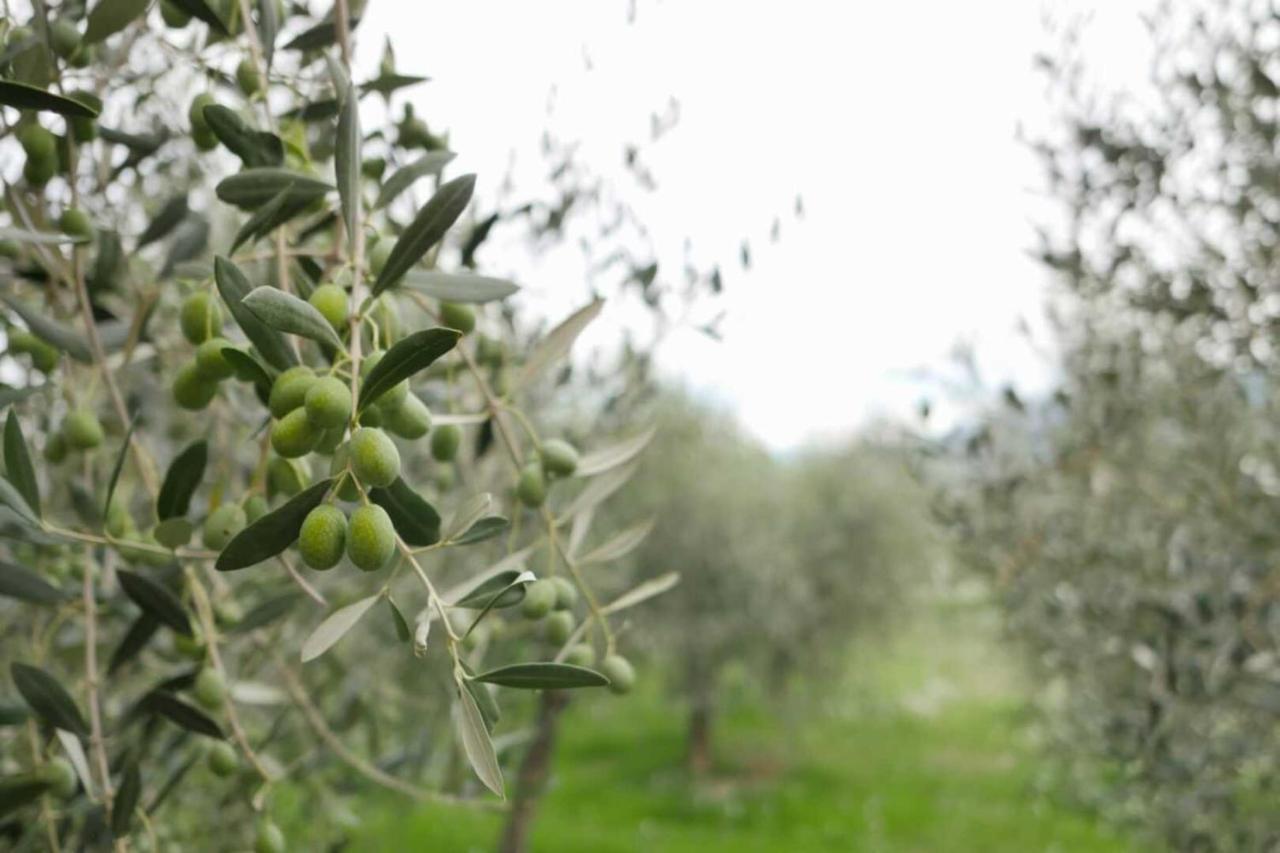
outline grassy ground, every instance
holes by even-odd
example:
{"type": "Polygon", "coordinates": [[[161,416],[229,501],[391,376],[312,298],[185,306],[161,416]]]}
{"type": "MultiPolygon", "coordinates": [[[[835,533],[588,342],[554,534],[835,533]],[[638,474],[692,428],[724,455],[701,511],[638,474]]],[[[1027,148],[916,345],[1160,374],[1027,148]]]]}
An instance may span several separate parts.
{"type": "MultiPolygon", "coordinates": [[[[1017,683],[1000,660],[980,610],[952,608],[887,648],[856,662],[848,684],[827,693],[826,704],[780,721],[743,702],[727,713],[717,734],[719,768],[708,781],[693,783],[680,770],[684,715],[653,690],[625,702],[602,696],[576,702],[566,717],[554,780],[535,831],[534,850],[564,853],[766,851],[1116,851],[1137,849],[1134,844],[1085,815],[1034,792],[1039,765],[1020,714],[1017,683]]],[[[403,802],[379,799],[353,849],[373,851],[491,851],[499,828],[497,817],[444,808],[410,809],[403,802]]]]}

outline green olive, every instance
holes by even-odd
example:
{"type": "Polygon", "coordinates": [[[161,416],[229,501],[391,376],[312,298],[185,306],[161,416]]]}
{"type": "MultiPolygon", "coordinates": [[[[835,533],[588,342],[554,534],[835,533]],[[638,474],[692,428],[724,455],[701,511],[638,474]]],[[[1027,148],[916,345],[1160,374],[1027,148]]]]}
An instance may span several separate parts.
{"type": "Polygon", "coordinates": [[[211,747],[206,760],[209,768],[215,775],[224,778],[229,777],[238,771],[239,765],[239,758],[234,748],[228,743],[224,741],[217,741],[211,747]]]}
{"type": "Polygon", "coordinates": [[[456,329],[465,335],[474,330],[476,322],[475,312],[470,306],[463,304],[443,301],[440,305],[440,318],[443,325],[450,328],[456,329]]]}
{"type": "Polygon", "coordinates": [[[81,408],[68,413],[62,424],[62,432],[68,444],[72,449],[81,450],[88,450],[98,447],[102,443],[104,436],[102,425],[93,411],[81,408]]]}
{"type": "Polygon", "coordinates": [[[577,643],[570,647],[563,657],[563,661],[568,664],[583,667],[591,667],[595,661],[595,652],[589,643],[577,643]]]}
{"type": "Polygon", "coordinates": [[[629,693],[634,686],[635,678],[635,671],[631,664],[624,656],[613,654],[605,657],[599,666],[599,671],[610,680],[609,690],[619,695],[629,693]]]}
{"type": "Polygon", "coordinates": [[[202,538],[205,546],[211,550],[220,551],[247,525],[247,516],[243,508],[237,504],[223,504],[212,511],[205,520],[202,531],[202,538]]]}
{"type": "Polygon", "coordinates": [[[476,360],[483,365],[493,367],[500,367],[505,359],[505,348],[501,341],[481,334],[477,341],[476,348],[476,360]]]}
{"type": "Polygon", "coordinates": [[[251,97],[262,89],[262,81],[257,67],[250,57],[246,57],[238,64],[235,74],[237,84],[244,95],[251,97]]]}
{"type": "Polygon", "coordinates": [[[35,338],[29,350],[31,356],[33,367],[39,371],[46,374],[52,373],[57,367],[61,354],[57,349],[39,338],[35,338]]]}
{"type": "Polygon", "coordinates": [[[543,443],[540,449],[540,458],[544,472],[551,477],[567,477],[572,475],[577,468],[579,457],[577,450],[566,441],[558,439],[552,439],[543,443]]]}
{"type": "Polygon", "coordinates": [[[519,477],[516,489],[516,496],[522,503],[531,508],[539,507],[545,502],[546,494],[546,484],[542,468],[538,463],[530,463],[524,467],[519,477]]]}
{"type": "Polygon", "coordinates": [[[268,407],[273,417],[280,418],[304,405],[306,396],[316,378],[312,369],[304,365],[288,368],[278,376],[273,384],[269,397],[268,407]]]}
{"type": "Polygon", "coordinates": [[[214,134],[212,130],[206,127],[194,130],[192,134],[193,141],[197,148],[203,151],[211,151],[217,147],[219,143],[218,137],[214,134]]]}
{"type": "Polygon", "coordinates": [[[358,420],[361,425],[367,427],[382,427],[384,420],[384,415],[382,409],[377,405],[372,405],[365,408],[361,411],[358,420]]]}
{"type": "Polygon", "coordinates": [[[248,497],[243,504],[247,522],[251,524],[268,513],[269,507],[266,499],[261,495],[255,494],[248,497]]]}
{"type": "Polygon", "coordinates": [[[386,429],[399,437],[412,440],[421,438],[429,432],[431,427],[431,414],[429,408],[415,394],[409,394],[400,406],[382,412],[383,422],[386,429]]]}
{"type": "Polygon", "coordinates": [[[53,793],[61,799],[69,799],[74,796],[79,786],[79,780],[72,765],[65,759],[58,757],[51,760],[41,768],[41,774],[53,793]]]}
{"type": "Polygon", "coordinates": [[[284,853],[286,846],[285,838],[279,827],[268,819],[264,818],[259,824],[256,832],[254,849],[255,853],[284,853]]]}
{"type": "Polygon", "coordinates": [[[68,452],[68,448],[66,440],[61,432],[55,432],[49,435],[44,448],[44,457],[49,463],[58,464],[66,459],[68,452]]]}
{"type": "Polygon", "coordinates": [[[54,160],[57,155],[57,140],[54,134],[40,125],[34,123],[24,127],[18,131],[18,139],[29,160],[54,160]]]}
{"type": "Polygon", "coordinates": [[[389,237],[383,237],[372,245],[368,253],[368,260],[370,271],[374,276],[381,274],[391,253],[394,241],[389,237]]]}
{"type": "Polygon", "coordinates": [[[375,181],[379,181],[385,172],[387,164],[385,158],[379,157],[373,157],[364,159],[361,165],[361,171],[363,176],[375,181]]]}
{"type": "Polygon", "coordinates": [[[267,474],[268,494],[281,494],[291,498],[299,492],[309,483],[310,475],[304,462],[275,457],[269,461],[267,474]]]}
{"type": "Polygon", "coordinates": [[[212,382],[218,382],[231,377],[234,372],[231,364],[226,360],[223,349],[232,346],[227,339],[220,337],[212,337],[199,345],[196,350],[195,360],[198,372],[202,378],[212,382]]]}
{"type": "Polygon", "coordinates": [[[331,569],[340,561],[346,548],[347,528],[347,518],[340,509],[332,505],[324,504],[316,507],[306,516],[299,533],[299,548],[303,561],[310,567],[317,570],[331,569]]]}
{"type": "Polygon", "coordinates": [[[577,604],[579,594],[577,588],[569,578],[562,575],[559,575],[550,579],[556,588],[556,601],[554,606],[558,610],[570,610],[577,604]]]}
{"type": "Polygon", "coordinates": [[[336,331],[342,332],[347,327],[348,307],[348,297],[346,291],[335,283],[325,283],[316,288],[307,301],[319,311],[336,331]]]}
{"type": "Polygon", "coordinates": [[[348,450],[351,469],[362,485],[369,487],[385,487],[390,485],[399,477],[401,466],[399,453],[395,445],[382,430],[368,427],[361,427],[354,432],[348,444],[348,450]]]}
{"type": "MultiPolygon", "coordinates": [[[[97,137],[97,125],[94,119],[82,117],[72,117],[69,122],[74,139],[78,143],[88,143],[97,137]]],[[[102,99],[92,92],[80,90],[67,92],[67,97],[89,106],[97,112],[101,112],[103,105],[102,99]]]]}
{"type": "Polygon", "coordinates": [[[450,490],[454,485],[456,481],[456,471],[453,465],[449,463],[440,463],[435,468],[433,478],[433,482],[437,490],[444,492],[450,490]]]}
{"type": "Polygon", "coordinates": [[[180,324],[182,332],[189,342],[197,345],[218,334],[221,330],[223,321],[220,307],[215,297],[207,291],[201,290],[190,295],[184,301],[180,311],[180,324]]]}
{"type": "Polygon", "coordinates": [[[204,114],[205,107],[216,104],[215,100],[209,93],[201,93],[194,98],[189,108],[188,116],[193,133],[211,132],[204,114]]]}
{"type": "Polygon", "coordinates": [[[321,434],[314,451],[326,455],[334,453],[338,447],[342,444],[346,434],[345,425],[324,430],[321,434]]]}
{"type": "Polygon", "coordinates": [[[207,710],[214,711],[221,709],[225,703],[227,691],[225,682],[221,674],[215,669],[211,667],[204,667],[197,675],[192,687],[192,695],[200,706],[207,710]]]}
{"type": "Polygon", "coordinates": [[[298,408],[291,411],[273,425],[270,434],[271,447],[282,457],[289,459],[305,456],[315,448],[321,436],[321,431],[316,428],[309,419],[305,409],[298,408]]]}
{"type": "Polygon", "coordinates": [[[57,172],[58,163],[56,155],[48,158],[28,158],[24,165],[23,174],[24,178],[30,185],[39,187],[47,183],[57,172]]]}
{"type": "Polygon", "coordinates": [[[567,611],[560,610],[551,613],[545,618],[544,625],[545,636],[549,642],[555,645],[563,645],[572,634],[575,627],[575,621],[571,613],[567,611]]]}
{"type": "Polygon", "coordinates": [[[352,408],[352,397],[348,385],[334,376],[317,378],[307,390],[304,397],[304,404],[307,417],[314,426],[325,429],[335,428],[345,425],[350,417],[352,408]]]}
{"type": "Polygon", "coordinates": [[[540,619],[546,616],[554,607],[557,595],[555,585],[548,579],[539,579],[528,585],[521,607],[522,615],[529,619],[540,619]]]}
{"type": "Polygon", "coordinates": [[[192,636],[180,634],[175,634],[173,640],[174,647],[177,652],[186,658],[197,661],[203,661],[206,656],[206,647],[198,628],[192,636]]]}
{"type": "Polygon", "coordinates": [[[49,24],[49,35],[52,48],[59,57],[67,59],[74,55],[81,46],[82,37],[80,32],[72,21],[60,18],[49,24]]]}
{"type": "Polygon", "coordinates": [[[175,401],[184,409],[199,410],[206,408],[217,394],[217,383],[203,376],[197,361],[192,361],[180,368],[173,382],[172,390],[175,401]]]}
{"type": "Polygon", "coordinates": [[[81,238],[90,238],[94,232],[94,228],[87,215],[80,208],[69,207],[64,210],[59,219],[59,229],[64,233],[71,236],[81,238]]]}
{"type": "Polygon", "coordinates": [[[396,534],[390,517],[382,507],[375,505],[368,505],[357,508],[351,515],[348,530],[347,553],[353,564],[364,571],[376,571],[382,568],[391,560],[396,548],[396,534]]]}
{"type": "Polygon", "coordinates": [[[136,527],[132,517],[123,503],[113,500],[108,508],[105,519],[104,528],[108,535],[117,539],[123,539],[136,532],[136,527]]]}
{"type": "Polygon", "coordinates": [[[431,454],[438,461],[445,462],[452,461],[456,456],[461,440],[462,435],[460,427],[454,424],[444,424],[435,428],[431,435],[431,454]]]}

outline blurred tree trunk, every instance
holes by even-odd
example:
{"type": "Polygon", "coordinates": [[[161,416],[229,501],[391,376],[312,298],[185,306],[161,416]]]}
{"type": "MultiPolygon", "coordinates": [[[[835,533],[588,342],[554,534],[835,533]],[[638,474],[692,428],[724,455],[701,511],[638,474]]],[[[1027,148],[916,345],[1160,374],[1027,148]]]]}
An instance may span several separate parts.
{"type": "Polygon", "coordinates": [[[540,800],[545,790],[561,714],[568,703],[568,696],[562,691],[544,691],[541,696],[535,733],[519,769],[511,806],[498,848],[499,853],[527,853],[529,836],[540,800]]]}
{"type": "Polygon", "coordinates": [[[690,711],[686,747],[686,767],[693,774],[699,776],[704,775],[712,768],[712,731],[714,716],[714,703],[715,683],[709,667],[696,660],[691,660],[689,674],[690,711]]]}

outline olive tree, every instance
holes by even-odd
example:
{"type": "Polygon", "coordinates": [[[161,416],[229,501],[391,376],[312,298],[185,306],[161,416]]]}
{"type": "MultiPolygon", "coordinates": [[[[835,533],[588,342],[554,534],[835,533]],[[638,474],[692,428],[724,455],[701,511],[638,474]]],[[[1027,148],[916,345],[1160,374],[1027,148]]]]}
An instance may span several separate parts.
{"type": "MultiPolygon", "coordinates": [[[[484,805],[458,766],[499,797],[504,794],[499,688],[557,691],[598,687],[625,694],[636,677],[613,628],[620,612],[672,588],[673,574],[630,590],[597,588],[570,546],[570,531],[612,495],[648,439],[639,429],[584,452],[534,425],[554,418],[557,394],[546,381],[605,304],[597,297],[549,330],[521,321],[507,301],[517,284],[471,271],[484,222],[456,241],[450,232],[471,207],[477,176],[446,177],[452,154],[412,111],[385,128],[366,127],[367,98],[393,99],[423,79],[398,72],[390,55],[373,80],[350,77],[358,9],[341,0],[321,14],[270,0],[175,0],[8,5],[0,64],[0,142],[6,163],[1,271],[9,354],[1,497],[5,555],[0,567],[3,656],[11,687],[0,724],[0,833],[16,847],[220,845],[278,851],[285,843],[272,812],[294,793],[338,804],[353,775],[416,799],[484,805]],[[210,842],[210,813],[225,836],[210,842]]],[[[314,845],[345,817],[335,806],[300,825],[314,845]]]]}

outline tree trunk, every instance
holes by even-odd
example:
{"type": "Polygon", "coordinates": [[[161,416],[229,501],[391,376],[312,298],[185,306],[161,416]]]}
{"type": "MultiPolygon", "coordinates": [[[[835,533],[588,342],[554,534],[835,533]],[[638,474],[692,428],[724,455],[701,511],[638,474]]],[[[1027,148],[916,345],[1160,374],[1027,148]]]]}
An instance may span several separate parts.
{"type": "Polygon", "coordinates": [[[499,853],[527,853],[530,833],[540,800],[545,790],[561,714],[568,703],[568,696],[562,691],[544,691],[541,696],[535,733],[519,769],[511,805],[498,848],[499,853]]]}
{"type": "Polygon", "coordinates": [[[711,768],[712,758],[712,730],[713,710],[709,696],[700,696],[695,698],[690,714],[687,742],[686,760],[689,771],[696,776],[705,776],[711,768]]]}

